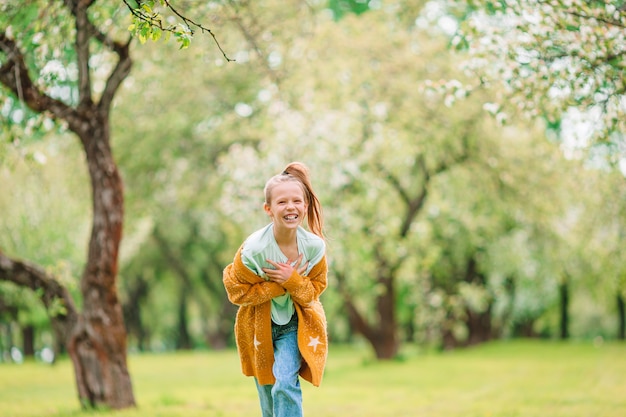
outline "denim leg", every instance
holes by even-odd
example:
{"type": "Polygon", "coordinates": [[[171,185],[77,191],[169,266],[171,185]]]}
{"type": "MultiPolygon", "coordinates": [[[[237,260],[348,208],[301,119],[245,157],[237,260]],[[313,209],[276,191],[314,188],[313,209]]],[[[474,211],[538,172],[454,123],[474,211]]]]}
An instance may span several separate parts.
{"type": "Polygon", "coordinates": [[[283,334],[279,334],[274,341],[274,358],[273,373],[276,379],[275,383],[271,388],[271,397],[273,400],[273,408],[274,412],[273,417],[302,417],[302,393],[298,373],[301,366],[302,359],[298,348],[297,337],[297,328],[283,334]]]}
{"type": "Polygon", "coordinates": [[[273,417],[273,402],[271,390],[272,390],[272,385],[259,385],[257,378],[254,377],[257,388],[261,407],[262,413],[262,417],[273,417]]]}

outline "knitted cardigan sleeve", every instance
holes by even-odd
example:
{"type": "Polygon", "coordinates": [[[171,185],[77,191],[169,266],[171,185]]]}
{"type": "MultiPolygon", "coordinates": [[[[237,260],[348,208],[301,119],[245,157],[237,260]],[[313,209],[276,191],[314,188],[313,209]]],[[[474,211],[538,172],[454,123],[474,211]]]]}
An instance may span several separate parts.
{"type": "Polygon", "coordinates": [[[259,305],[271,300],[273,298],[284,294],[285,290],[280,284],[266,280],[260,277],[244,265],[241,259],[241,247],[235,256],[234,261],[225,268],[223,276],[223,281],[227,294],[228,298],[233,304],[241,306],[248,306],[259,305]]]}
{"type": "Polygon", "coordinates": [[[309,276],[305,277],[298,274],[295,268],[290,278],[282,285],[291,295],[293,301],[302,306],[306,306],[319,298],[327,286],[327,272],[325,258],[322,258],[321,262],[312,269],[309,276]]]}
{"type": "Polygon", "coordinates": [[[289,283],[292,279],[296,281],[303,280],[300,286],[290,291],[298,314],[298,346],[303,359],[300,375],[315,386],[319,386],[322,380],[328,351],[328,342],[326,317],[319,296],[326,287],[327,277],[327,268],[326,259],[324,256],[313,268],[307,277],[291,277],[286,287],[296,283],[289,283]]]}

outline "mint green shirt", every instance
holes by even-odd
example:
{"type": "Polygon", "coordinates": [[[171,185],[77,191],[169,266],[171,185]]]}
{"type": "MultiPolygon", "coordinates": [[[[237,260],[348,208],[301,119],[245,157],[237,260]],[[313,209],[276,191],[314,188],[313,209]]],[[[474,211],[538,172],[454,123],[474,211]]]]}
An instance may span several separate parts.
{"type": "MultiPolygon", "coordinates": [[[[269,259],[275,262],[287,262],[288,258],[281,251],[274,237],[272,222],[266,226],[250,235],[244,243],[241,254],[243,263],[256,274],[266,279],[266,275],[261,268],[274,268],[265,259],[269,259]]],[[[303,275],[307,275],[316,264],[323,258],[325,251],[325,243],[323,239],[299,226],[297,232],[297,239],[298,253],[303,255],[301,266],[308,261],[309,265],[303,275]]],[[[290,293],[285,293],[284,295],[273,298],[271,302],[271,317],[273,322],[279,325],[287,324],[291,318],[295,310],[290,293]]]]}

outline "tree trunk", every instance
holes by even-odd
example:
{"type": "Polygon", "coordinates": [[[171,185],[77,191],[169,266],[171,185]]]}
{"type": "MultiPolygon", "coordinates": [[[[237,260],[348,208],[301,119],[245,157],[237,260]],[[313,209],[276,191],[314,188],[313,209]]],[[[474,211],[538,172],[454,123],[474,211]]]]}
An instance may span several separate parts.
{"type": "Polygon", "coordinates": [[[5,355],[8,350],[10,349],[10,345],[8,343],[9,336],[8,335],[8,324],[7,324],[0,322],[0,362],[4,361],[6,359],[4,355],[5,355]]]}
{"type": "Polygon", "coordinates": [[[188,313],[187,308],[189,297],[190,289],[187,285],[183,284],[180,295],[179,300],[177,320],[177,326],[176,349],[184,350],[188,350],[192,348],[192,344],[191,337],[188,330],[188,313]]]}
{"type": "Polygon", "coordinates": [[[559,333],[560,339],[565,340],[569,339],[569,281],[565,278],[559,286],[560,304],[560,314],[559,333]]]}
{"type": "Polygon", "coordinates": [[[446,326],[444,325],[441,332],[441,350],[452,350],[459,347],[460,343],[455,336],[450,326],[446,326]]]}
{"type": "Polygon", "coordinates": [[[383,293],[377,298],[377,310],[380,320],[376,334],[372,340],[373,345],[378,359],[390,359],[395,357],[398,353],[400,345],[398,337],[396,310],[396,299],[394,283],[395,279],[394,275],[390,273],[387,277],[379,277],[379,282],[383,283],[384,289],[383,293]]]}
{"type": "Polygon", "coordinates": [[[403,325],[405,336],[405,340],[409,342],[414,342],[416,338],[416,333],[415,322],[414,318],[417,314],[417,307],[414,305],[410,305],[412,306],[407,307],[409,313],[407,318],[405,320],[404,327],[403,325]]]}
{"type": "MultiPolygon", "coordinates": [[[[490,297],[485,309],[477,311],[466,305],[464,323],[468,331],[467,338],[463,339],[458,339],[452,330],[452,325],[461,318],[455,316],[452,311],[448,312],[447,317],[448,325],[442,329],[442,339],[443,349],[448,350],[460,346],[464,347],[483,343],[492,339],[493,335],[492,316],[493,303],[490,297]]],[[[478,286],[485,288],[487,285],[487,280],[485,275],[479,271],[475,255],[468,258],[463,275],[463,282],[478,286]]],[[[449,296],[455,295],[453,290],[448,290],[453,292],[447,295],[449,296]]]]}
{"type": "Polygon", "coordinates": [[[486,311],[480,312],[476,312],[469,309],[467,311],[467,319],[466,323],[469,331],[469,335],[465,345],[470,346],[486,342],[492,339],[491,311],[492,307],[490,303],[486,311]]]}
{"type": "MultiPolygon", "coordinates": [[[[221,350],[227,348],[233,335],[233,322],[232,318],[235,317],[236,311],[236,306],[229,302],[225,296],[221,305],[219,314],[214,318],[215,322],[215,327],[204,326],[204,337],[209,347],[216,350],[221,350]]],[[[207,316],[205,309],[203,309],[204,322],[208,323],[210,319],[207,316]]]]}
{"type": "Polygon", "coordinates": [[[538,337],[534,330],[534,326],[535,320],[529,318],[515,323],[513,329],[512,333],[514,337],[533,338],[538,337]]]}
{"type": "Polygon", "coordinates": [[[344,280],[342,274],[336,272],[346,308],[349,322],[354,331],[362,335],[366,338],[374,350],[377,359],[391,359],[398,355],[399,347],[399,342],[397,334],[397,325],[395,309],[395,296],[393,283],[394,281],[393,276],[389,277],[379,276],[378,281],[384,289],[377,297],[376,302],[376,315],[378,319],[374,324],[368,322],[365,318],[358,310],[350,294],[342,287],[344,280]]]}
{"type": "MultiPolygon", "coordinates": [[[[513,336],[517,336],[518,329],[516,327],[519,323],[511,323],[515,307],[514,301],[516,297],[516,280],[511,276],[507,276],[504,282],[504,286],[507,302],[507,306],[501,316],[500,325],[495,330],[495,336],[499,338],[503,336],[511,324],[513,325],[510,329],[513,336]]],[[[532,331],[532,320],[530,330],[532,331]]],[[[525,329],[526,333],[529,329],[525,329]]],[[[519,330],[521,331],[521,326],[519,330]]]]}
{"type": "Polygon", "coordinates": [[[626,307],[624,298],[622,293],[618,293],[617,296],[618,318],[618,332],[617,332],[619,340],[626,340],[626,307]]]}
{"type": "Polygon", "coordinates": [[[215,300],[222,300],[217,302],[221,302],[219,311],[212,319],[215,324],[213,327],[205,327],[205,339],[210,348],[218,350],[228,347],[229,341],[233,339],[234,332],[233,319],[236,315],[237,307],[228,301],[224,287],[221,283],[222,266],[220,261],[216,255],[218,252],[217,248],[209,253],[210,258],[208,262],[211,266],[212,274],[207,267],[201,274],[201,280],[215,300]]]}
{"type": "MultiPolygon", "coordinates": [[[[469,308],[466,309],[467,315],[466,325],[469,331],[469,335],[465,345],[476,345],[491,340],[493,336],[492,331],[492,307],[493,303],[490,297],[485,311],[475,311],[469,308]]],[[[487,280],[485,275],[478,270],[478,263],[476,259],[476,253],[468,259],[465,274],[465,281],[472,284],[481,286],[483,288],[487,288],[487,280]]]]}
{"type": "Polygon", "coordinates": [[[29,358],[34,358],[35,352],[35,346],[34,348],[35,343],[34,338],[35,340],[35,328],[31,325],[27,325],[22,328],[22,337],[23,353],[24,357],[29,358]]]}
{"type": "Polygon", "coordinates": [[[104,405],[117,409],[133,406],[135,402],[126,362],[126,334],[121,306],[117,294],[115,283],[117,275],[119,245],[121,241],[123,221],[123,197],[122,182],[109,145],[108,115],[93,111],[84,116],[83,130],[78,132],[85,152],[92,188],[93,212],[93,222],[86,267],[81,280],[81,291],[83,298],[83,312],[69,340],[68,351],[72,359],[80,398],[83,405],[94,407],[104,405]]]}
{"type": "MultiPolygon", "coordinates": [[[[6,321],[0,321],[0,362],[6,359],[3,355],[7,354],[10,350],[12,346],[11,324],[17,317],[18,312],[16,308],[7,302],[5,300],[0,292],[0,316],[4,316],[6,321]]],[[[3,276],[3,262],[2,253],[0,249],[0,280],[3,276]]]]}
{"type": "Polygon", "coordinates": [[[143,351],[147,349],[149,344],[149,338],[141,316],[141,311],[140,307],[148,294],[149,286],[146,278],[142,274],[138,274],[130,285],[126,286],[127,301],[122,305],[125,325],[126,324],[127,335],[134,335],[136,339],[137,347],[139,351],[143,351]]]}

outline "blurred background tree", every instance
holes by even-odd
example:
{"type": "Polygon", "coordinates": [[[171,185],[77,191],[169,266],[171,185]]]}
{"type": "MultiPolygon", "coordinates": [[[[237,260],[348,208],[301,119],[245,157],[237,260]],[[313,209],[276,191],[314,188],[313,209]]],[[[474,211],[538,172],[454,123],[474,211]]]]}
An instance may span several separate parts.
{"type": "Polygon", "coordinates": [[[626,143],[623,136],[626,129],[623,104],[626,86],[623,76],[626,57],[623,46],[626,41],[626,3],[622,0],[608,1],[560,0],[522,0],[504,1],[480,0],[452,1],[432,2],[434,14],[440,19],[446,17],[451,28],[459,24],[451,41],[458,49],[466,51],[467,55],[461,65],[472,76],[465,88],[473,90],[482,86],[495,86],[494,103],[499,105],[492,110],[504,116],[517,113],[545,119],[550,127],[564,134],[562,140],[569,149],[581,153],[591,153],[593,157],[605,159],[608,163],[624,165],[623,157],[626,152],[626,143]]]}

